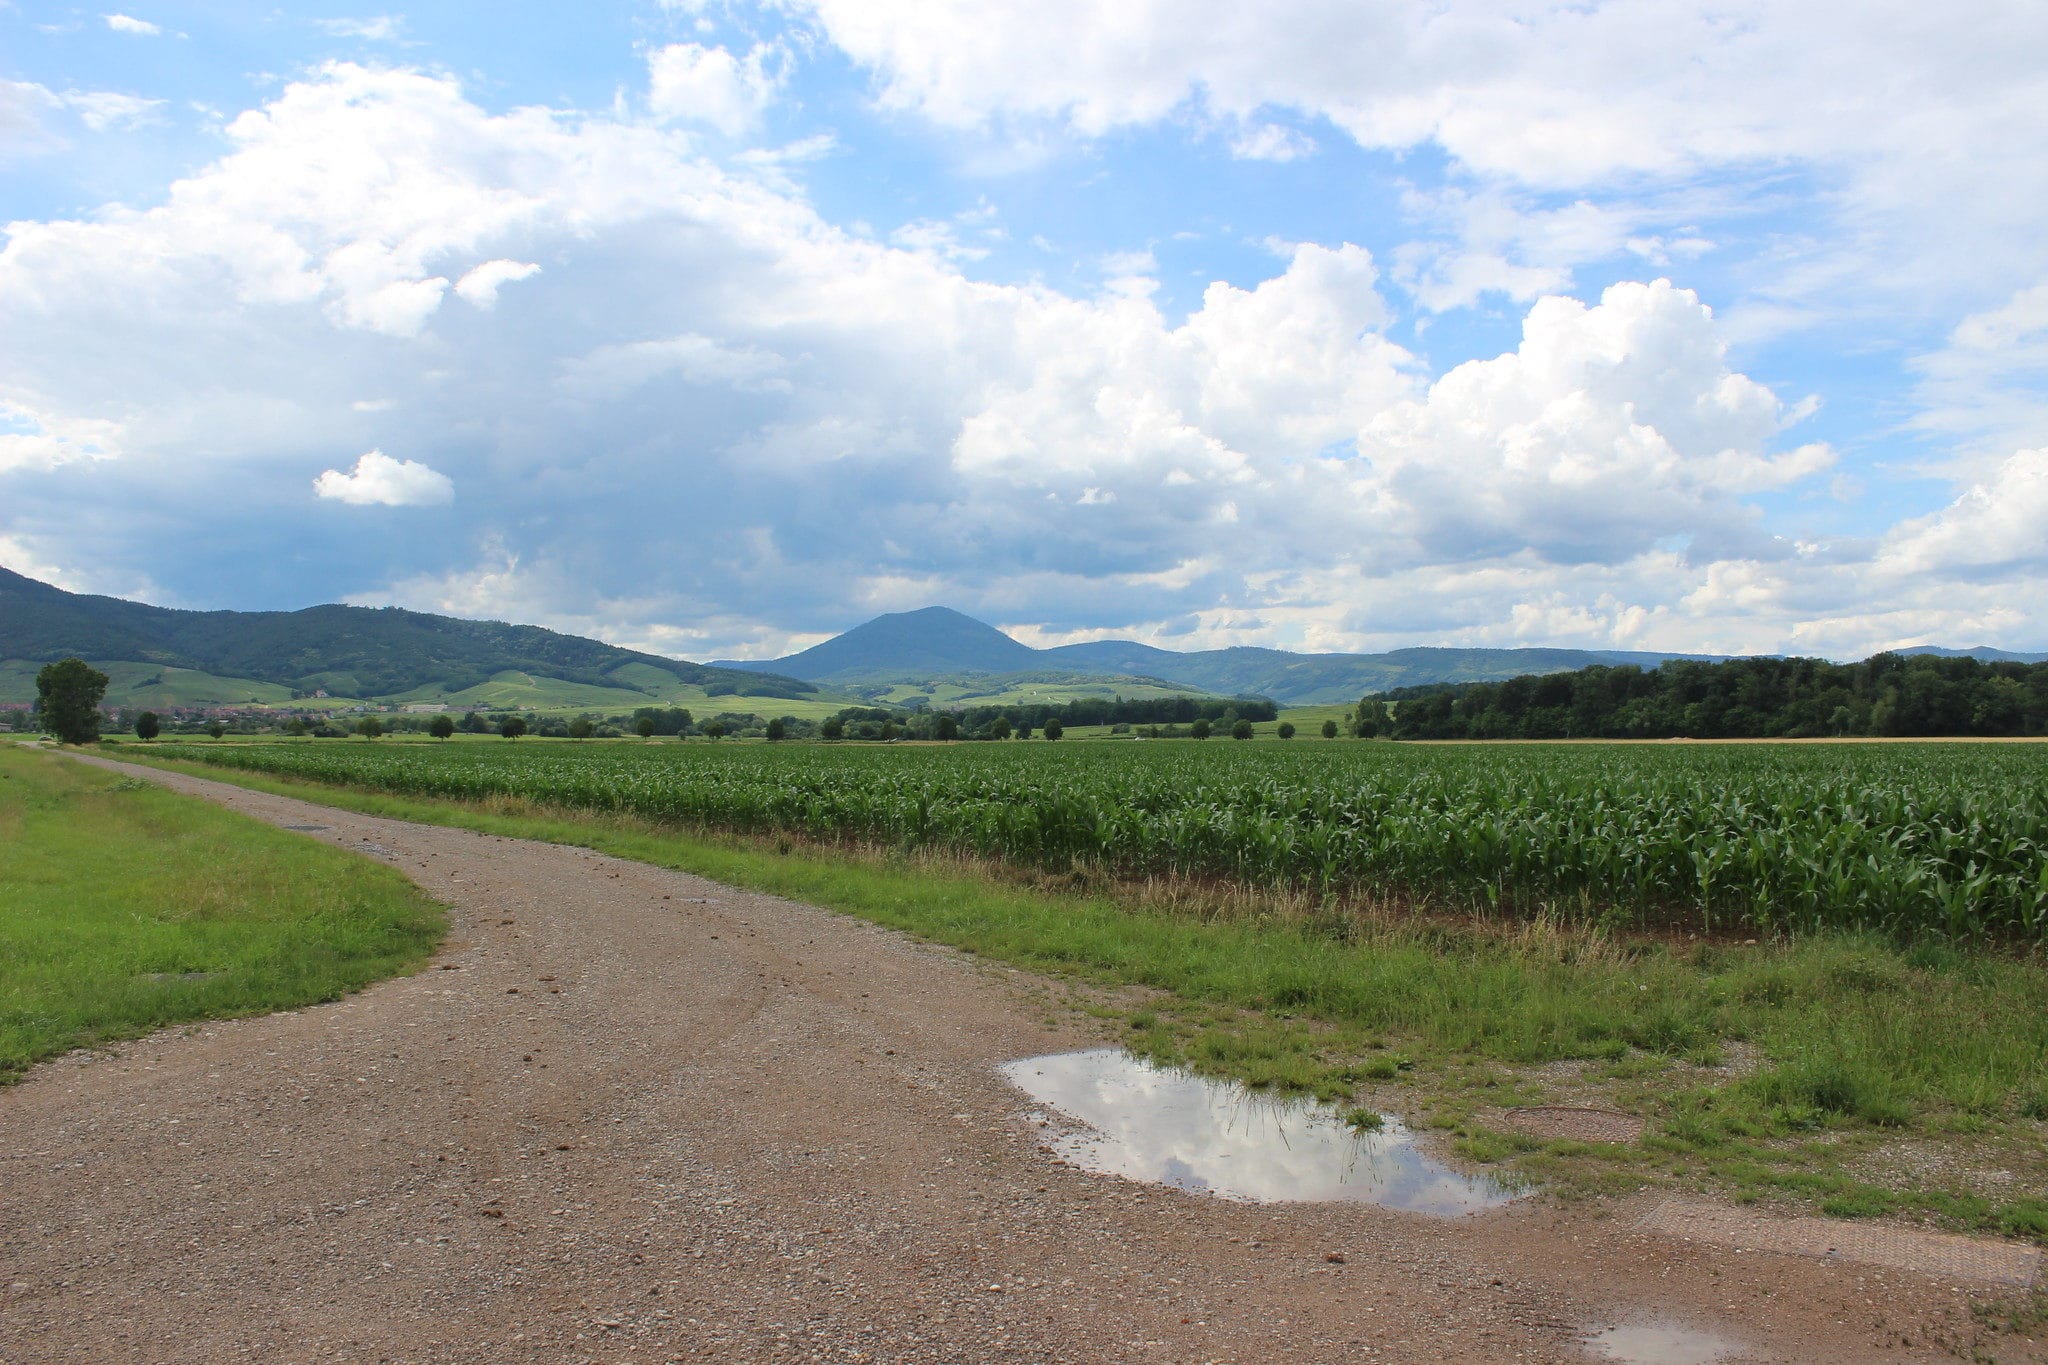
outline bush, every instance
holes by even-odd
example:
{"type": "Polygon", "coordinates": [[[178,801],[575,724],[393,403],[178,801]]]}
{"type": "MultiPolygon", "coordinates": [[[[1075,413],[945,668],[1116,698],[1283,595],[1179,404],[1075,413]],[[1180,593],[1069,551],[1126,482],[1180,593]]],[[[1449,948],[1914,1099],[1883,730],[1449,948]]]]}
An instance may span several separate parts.
{"type": "Polygon", "coordinates": [[[1293,738],[1296,732],[1296,728],[1292,723],[1284,722],[1278,726],[1276,733],[1280,739],[1285,740],[1293,738]]]}
{"type": "Polygon", "coordinates": [[[1335,739],[1338,734],[1338,726],[1335,720],[1325,720],[1321,727],[1321,736],[1326,739],[1335,739]]]}

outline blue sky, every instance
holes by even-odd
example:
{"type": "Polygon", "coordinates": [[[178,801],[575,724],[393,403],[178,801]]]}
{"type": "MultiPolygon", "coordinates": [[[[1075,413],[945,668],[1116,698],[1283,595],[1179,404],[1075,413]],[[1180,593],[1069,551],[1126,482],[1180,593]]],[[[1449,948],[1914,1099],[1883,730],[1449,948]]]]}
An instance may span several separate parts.
{"type": "Polygon", "coordinates": [[[1086,4],[1039,0],[412,6],[386,12],[171,3],[90,9],[16,2],[0,24],[0,563],[72,587],[191,607],[287,608],[336,599],[538,622],[690,658],[775,656],[883,612],[942,602],[1044,643],[1124,635],[1182,648],[1238,643],[1344,650],[1439,642],[1859,654],[1922,641],[2042,649],[2048,628],[2048,92],[2048,11],[2037,4],[1494,3],[1086,4]]]}

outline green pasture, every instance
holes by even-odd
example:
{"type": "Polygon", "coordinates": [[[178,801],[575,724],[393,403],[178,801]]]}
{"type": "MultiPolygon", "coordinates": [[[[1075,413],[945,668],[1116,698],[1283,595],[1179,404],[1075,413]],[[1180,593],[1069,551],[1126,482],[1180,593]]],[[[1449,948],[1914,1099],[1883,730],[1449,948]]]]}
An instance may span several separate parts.
{"type": "Polygon", "coordinates": [[[443,933],[442,913],[398,871],[136,779],[125,779],[43,751],[0,743],[0,1070],[0,1083],[18,1078],[29,1065],[60,1052],[192,1020],[259,1013],[326,1001],[421,964],[443,933]]]}

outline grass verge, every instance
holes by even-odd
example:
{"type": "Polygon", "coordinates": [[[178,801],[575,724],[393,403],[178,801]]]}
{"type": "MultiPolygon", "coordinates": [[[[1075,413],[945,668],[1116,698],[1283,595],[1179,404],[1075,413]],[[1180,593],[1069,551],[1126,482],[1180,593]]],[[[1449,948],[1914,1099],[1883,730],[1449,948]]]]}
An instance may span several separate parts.
{"type": "Polygon", "coordinates": [[[157,787],[12,745],[0,745],[0,1013],[0,1085],[17,1080],[32,1063],[68,1050],[194,1020],[252,1014],[326,1001],[421,964],[444,932],[443,914],[411,882],[394,870],[157,787]]]}
{"type": "Polygon", "coordinates": [[[711,834],[500,798],[480,803],[429,801],[160,759],[167,768],[370,813],[576,845],[822,905],[1084,985],[1083,1005],[1117,1024],[1135,1052],[1257,1084],[1393,1111],[1442,1132],[1467,1160],[1507,1166],[1565,1195],[1671,1185],[1794,1202],[1842,1216],[1900,1215],[2048,1240],[2048,971],[2037,955],[1893,945],[1875,938],[1837,934],[1766,944],[1622,935],[1553,922],[1500,924],[1237,899],[1225,909],[1181,887],[1129,886],[1077,871],[1057,876],[924,852],[806,846],[792,839],[711,834]],[[1510,1109],[1556,1103],[1616,1107],[1649,1120],[1639,1143],[1537,1140],[1514,1132],[1510,1109]]]}

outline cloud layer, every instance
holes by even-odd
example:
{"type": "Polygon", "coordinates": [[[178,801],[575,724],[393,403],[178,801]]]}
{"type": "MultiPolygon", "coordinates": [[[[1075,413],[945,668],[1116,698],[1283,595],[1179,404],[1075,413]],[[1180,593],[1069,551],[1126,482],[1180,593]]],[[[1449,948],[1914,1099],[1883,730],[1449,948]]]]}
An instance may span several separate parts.
{"type": "MultiPolygon", "coordinates": [[[[12,223],[0,254],[0,466],[18,479],[0,547],[43,566],[99,565],[133,583],[203,526],[222,563],[269,565],[269,586],[555,624],[682,655],[765,653],[870,613],[944,601],[1052,641],[1114,630],[1187,646],[1245,641],[1331,649],[1452,641],[1855,652],[1912,639],[2039,639],[2048,460],[2023,415],[2002,425],[1955,482],[1875,537],[1815,537],[1798,524],[1841,456],[1799,428],[1809,408],[1732,363],[1725,320],[1662,272],[1695,250],[1684,237],[1641,238],[1640,271],[1582,302],[1540,274],[1498,286],[1528,299],[1511,347],[1434,367],[1389,299],[1388,263],[1345,239],[1272,245],[1262,281],[1211,283],[1185,312],[1161,304],[1156,259],[1133,254],[1092,289],[981,279],[950,223],[892,235],[830,221],[786,176],[787,158],[716,150],[756,133],[788,82],[786,49],[691,43],[652,48],[644,85],[609,111],[485,107],[446,75],[335,62],[304,74],[225,125],[226,150],[145,205],[12,223]]],[[[1202,102],[1241,158],[1313,158],[1313,137],[1262,121],[1278,106],[1388,148],[1433,140],[1477,172],[1548,190],[1597,176],[1798,157],[1797,139],[1859,155],[1858,111],[1810,111],[1788,132],[1775,106],[1683,116],[1645,54],[1694,30],[1598,6],[1478,22],[1333,5],[1279,38],[1240,7],[1161,38],[1164,9],[1078,10],[1063,62],[1016,12],[817,2],[820,29],[876,74],[884,103],[946,125],[1048,119],[1093,136],[1202,102]],[[1535,38],[1564,31],[1600,61],[1589,82],[1560,82],[1535,38]],[[1363,51],[1399,78],[1367,83],[1340,55],[1363,51]]],[[[2035,294],[2009,289],[1949,339],[1951,356],[2004,355],[2041,331],[2035,294]]],[[[1488,268],[1478,256],[1392,262],[1411,279],[1441,278],[1442,306],[1488,287],[1429,272],[1488,268]]],[[[2025,96],[2031,76],[2002,60],[1968,109],[2025,96]]],[[[1987,371],[1960,359],[1927,373],[1958,404],[1987,371]]],[[[237,606],[227,573],[185,579],[186,597],[237,606]]],[[[1783,21],[1763,15],[1751,57],[1778,53],[1783,21]]]]}

